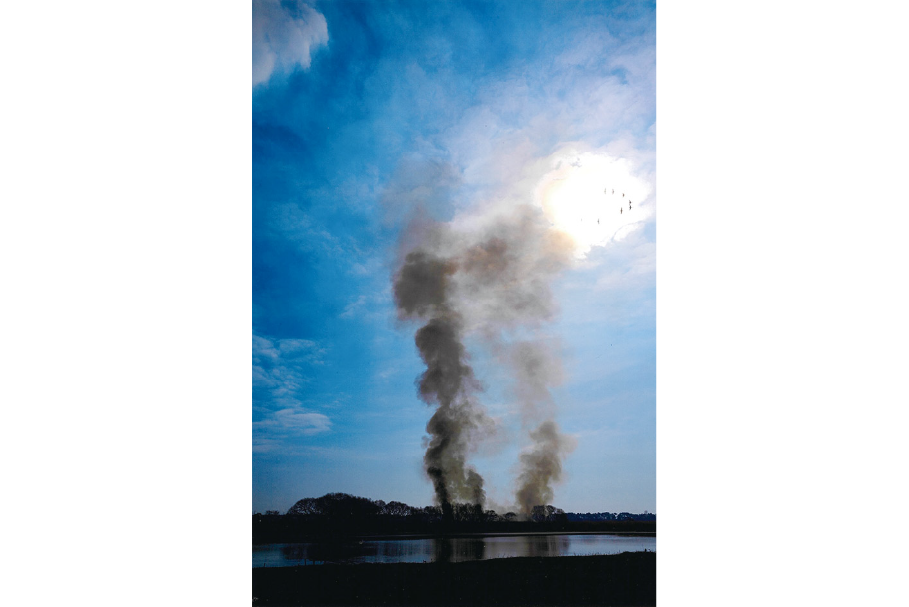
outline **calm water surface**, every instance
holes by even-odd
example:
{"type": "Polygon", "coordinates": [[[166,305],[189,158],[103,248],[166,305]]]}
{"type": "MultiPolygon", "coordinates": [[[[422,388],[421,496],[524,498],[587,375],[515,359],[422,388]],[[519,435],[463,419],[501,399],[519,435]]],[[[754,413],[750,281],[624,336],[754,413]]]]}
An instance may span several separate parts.
{"type": "Polygon", "coordinates": [[[526,556],[558,556],[612,554],[628,551],[656,550],[656,537],[624,536],[604,534],[530,534],[526,535],[407,539],[353,540],[346,542],[320,543],[263,544],[253,546],[253,567],[277,567],[330,563],[452,562],[526,556]]]}

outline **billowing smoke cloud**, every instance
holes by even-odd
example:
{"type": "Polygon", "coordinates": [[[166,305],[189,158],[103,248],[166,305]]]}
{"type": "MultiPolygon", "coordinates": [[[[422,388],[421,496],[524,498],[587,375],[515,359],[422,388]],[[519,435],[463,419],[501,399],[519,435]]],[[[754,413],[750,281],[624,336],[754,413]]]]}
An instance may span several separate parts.
{"type": "Polygon", "coordinates": [[[562,434],[554,420],[542,422],[537,429],[531,432],[532,446],[524,451],[520,456],[521,470],[518,480],[517,499],[519,507],[525,515],[531,512],[534,506],[550,504],[553,498],[553,484],[561,479],[563,456],[575,446],[573,438],[562,434]]]}
{"type": "Polygon", "coordinates": [[[520,404],[525,427],[539,422],[538,427],[530,431],[531,444],[520,456],[520,469],[516,493],[517,505],[522,513],[529,514],[534,506],[550,504],[553,498],[553,485],[562,478],[562,458],[576,446],[574,438],[561,433],[554,419],[556,411],[550,388],[560,383],[562,379],[562,369],[553,344],[541,341],[524,341],[510,345],[510,361],[515,379],[515,394],[520,404]]]}
{"type": "Polygon", "coordinates": [[[549,389],[561,380],[561,368],[551,340],[542,331],[557,310],[550,286],[551,281],[572,262],[576,244],[566,233],[553,228],[540,207],[519,205],[490,217],[459,224],[413,225],[402,241],[411,245],[395,277],[395,296],[400,318],[425,321],[414,338],[427,369],[418,380],[421,399],[438,407],[427,427],[430,437],[424,463],[435,489],[436,498],[445,510],[452,500],[465,499],[481,505],[483,496],[482,477],[465,462],[474,441],[482,437],[490,422],[476,396],[480,388],[469,365],[464,336],[477,335],[499,361],[508,366],[514,378],[514,392],[530,443],[521,457],[515,499],[523,514],[529,515],[535,505],[544,505],[553,498],[553,484],[561,478],[561,460],[570,449],[573,440],[561,434],[554,420],[556,409],[549,389]]]}
{"type": "Polygon", "coordinates": [[[313,49],[328,42],[327,24],[323,15],[303,2],[280,2],[276,0],[252,0],[252,87],[268,82],[273,73],[286,74],[297,68],[308,69],[311,63],[311,53],[313,49]]]}
{"type": "Polygon", "coordinates": [[[433,483],[436,497],[442,508],[444,517],[450,520],[452,513],[451,502],[459,500],[468,501],[481,507],[485,499],[482,477],[465,463],[473,437],[491,422],[474,396],[480,387],[468,362],[468,356],[462,340],[462,324],[459,316],[450,305],[451,289],[450,278],[457,268],[455,263],[422,250],[408,253],[404,264],[396,276],[394,291],[400,317],[404,319],[419,319],[427,322],[416,332],[415,343],[427,368],[418,381],[419,395],[427,403],[438,407],[426,426],[430,436],[424,458],[425,469],[433,483]]]}

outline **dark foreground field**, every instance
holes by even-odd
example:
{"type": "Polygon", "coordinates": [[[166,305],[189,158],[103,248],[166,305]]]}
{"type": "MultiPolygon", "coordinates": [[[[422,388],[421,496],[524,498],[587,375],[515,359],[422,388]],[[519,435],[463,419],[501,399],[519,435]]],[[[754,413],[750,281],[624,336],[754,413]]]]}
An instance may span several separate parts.
{"type": "Polygon", "coordinates": [[[500,605],[589,605],[608,606],[629,605],[640,606],[656,604],[656,554],[651,552],[612,555],[568,557],[523,557],[452,563],[417,563],[330,565],[253,569],[253,589],[254,605],[500,605]]]}

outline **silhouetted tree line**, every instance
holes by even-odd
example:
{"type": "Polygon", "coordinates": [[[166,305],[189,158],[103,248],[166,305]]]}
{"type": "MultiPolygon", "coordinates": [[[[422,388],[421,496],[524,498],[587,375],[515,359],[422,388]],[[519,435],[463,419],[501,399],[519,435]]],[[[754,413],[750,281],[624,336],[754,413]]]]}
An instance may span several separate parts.
{"type": "MultiPolygon", "coordinates": [[[[305,498],[298,501],[288,510],[287,515],[306,515],[342,519],[379,518],[383,517],[400,518],[414,517],[420,520],[429,521],[441,520],[442,510],[439,506],[415,507],[397,501],[387,502],[349,495],[342,493],[331,493],[319,498],[305,498]]],[[[493,510],[484,511],[477,504],[461,503],[453,503],[452,508],[454,520],[462,522],[483,521],[516,521],[518,517],[513,511],[500,516],[493,510]]],[[[568,520],[563,510],[549,505],[535,507],[529,518],[535,522],[568,520]]],[[[275,510],[267,513],[278,514],[275,510]]]]}
{"type": "Polygon", "coordinates": [[[343,493],[330,493],[318,498],[305,498],[298,501],[283,515],[276,511],[253,515],[253,542],[258,543],[295,541],[315,537],[328,537],[353,535],[443,534],[447,533],[561,531],[655,531],[655,515],[646,512],[642,515],[626,513],[565,513],[562,509],[547,505],[535,506],[527,519],[513,512],[499,514],[493,510],[483,510],[479,505],[466,503],[451,503],[451,517],[446,521],[440,506],[415,507],[398,501],[373,500],[343,493]]]}
{"type": "Polygon", "coordinates": [[[593,513],[565,513],[569,521],[647,521],[656,522],[656,515],[646,511],[641,514],[634,514],[626,512],[616,513],[605,512],[593,513]]]}

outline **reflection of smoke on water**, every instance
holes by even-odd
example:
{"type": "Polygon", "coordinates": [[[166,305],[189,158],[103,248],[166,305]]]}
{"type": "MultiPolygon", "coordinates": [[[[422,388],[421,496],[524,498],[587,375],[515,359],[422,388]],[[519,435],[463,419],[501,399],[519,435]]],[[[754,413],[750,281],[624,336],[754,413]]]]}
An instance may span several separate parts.
{"type": "Polygon", "coordinates": [[[281,551],[284,558],[289,561],[299,561],[309,559],[309,552],[306,544],[292,544],[281,547],[281,551]]]}
{"type": "Polygon", "coordinates": [[[523,536],[496,536],[486,538],[486,559],[520,557],[535,557],[566,556],[572,552],[572,546],[570,537],[563,535],[525,535],[523,536]]]}
{"type": "Polygon", "coordinates": [[[567,537],[559,535],[534,535],[532,536],[521,536],[474,538],[433,538],[433,561],[438,562],[457,562],[521,556],[542,557],[567,555],[571,543],[567,537]]]}
{"type": "Polygon", "coordinates": [[[253,567],[274,567],[328,563],[411,562],[458,562],[517,557],[544,557],[577,555],[612,554],[656,549],[656,538],[651,536],[621,536],[604,534],[576,535],[518,535],[441,538],[339,540],[307,543],[258,545],[253,547],[253,567]]]}
{"type": "Polygon", "coordinates": [[[433,543],[434,555],[433,561],[440,563],[446,563],[451,562],[451,558],[453,550],[452,543],[450,538],[436,538],[433,543]]]}
{"type": "Polygon", "coordinates": [[[527,544],[527,556],[539,557],[552,556],[562,556],[567,552],[569,545],[569,539],[563,536],[529,536],[527,544]]]}
{"type": "Polygon", "coordinates": [[[400,540],[378,541],[374,542],[377,548],[375,562],[425,562],[430,559],[433,552],[434,545],[432,539],[416,539],[414,540],[400,540]]]}
{"type": "Polygon", "coordinates": [[[442,563],[481,560],[485,558],[486,545],[482,538],[433,538],[433,561],[442,563]]]}
{"type": "Polygon", "coordinates": [[[483,560],[485,556],[485,541],[476,538],[469,543],[467,552],[468,556],[467,560],[483,560]]]}

